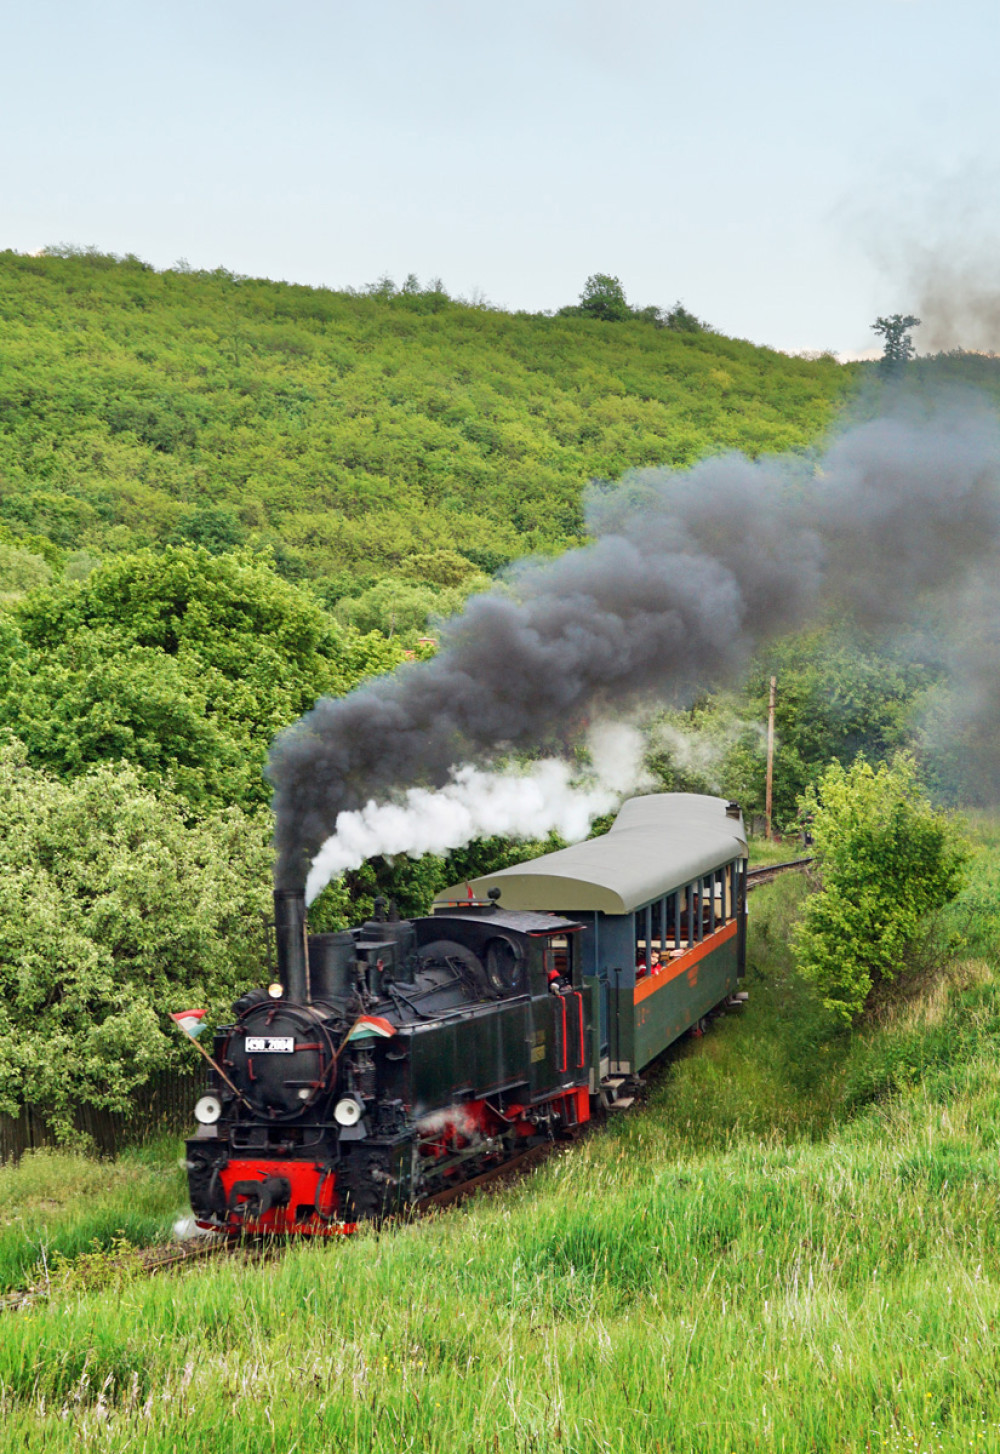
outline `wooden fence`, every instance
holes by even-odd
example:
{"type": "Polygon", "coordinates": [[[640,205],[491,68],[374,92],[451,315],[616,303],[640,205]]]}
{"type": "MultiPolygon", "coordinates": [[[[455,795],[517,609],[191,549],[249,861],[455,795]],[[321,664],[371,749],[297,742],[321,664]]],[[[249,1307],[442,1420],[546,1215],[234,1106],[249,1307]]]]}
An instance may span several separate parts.
{"type": "MultiPolygon", "coordinates": [[[[113,1112],[89,1106],[80,1106],[74,1116],[74,1127],[89,1136],[101,1155],[114,1155],[125,1147],[137,1145],[158,1133],[181,1134],[194,1127],[193,1110],[195,1102],[206,1088],[206,1075],[199,1071],[184,1073],[169,1071],[156,1075],[134,1093],[129,1109],[124,1112],[113,1112]]],[[[25,1106],[17,1116],[0,1115],[0,1162],[19,1159],[26,1150],[56,1145],[56,1139],[39,1113],[32,1106],[25,1106]]]]}

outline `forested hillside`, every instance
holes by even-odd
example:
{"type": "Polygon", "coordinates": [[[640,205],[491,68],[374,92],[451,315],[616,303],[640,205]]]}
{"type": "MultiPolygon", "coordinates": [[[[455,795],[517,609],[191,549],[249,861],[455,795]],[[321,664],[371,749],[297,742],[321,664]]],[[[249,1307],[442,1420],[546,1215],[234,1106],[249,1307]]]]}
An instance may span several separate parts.
{"type": "Polygon", "coordinates": [[[220,548],[270,546],[285,577],[320,581],[329,600],[354,595],[388,572],[446,588],[529,551],[556,551],[580,535],[582,487],[593,477],[614,479],[632,465],[687,464],[707,453],[736,447],[753,455],[808,445],[822,432],[855,376],[829,358],[809,362],[702,331],[677,331],[637,319],[619,322],[505,313],[452,301],[440,287],[395,289],[386,280],[362,296],[239,277],[225,272],[155,271],[140,262],[90,254],[32,257],[7,252],[0,257],[0,520],[16,536],[40,536],[64,552],[113,553],[170,542],[220,548]]]}
{"type": "MultiPolygon", "coordinates": [[[[690,463],[709,452],[806,450],[819,440],[854,386],[858,371],[778,354],[710,333],[684,312],[680,327],[660,326],[668,317],[519,316],[451,300],[441,288],[381,283],[360,296],[178,269],[159,274],[138,261],[78,253],[34,257],[0,253],[0,771],[10,790],[0,797],[6,909],[0,955],[0,1111],[32,1103],[67,1135],[74,1104],[127,1105],[130,1088],[178,1056],[166,1011],[189,999],[224,1014],[237,979],[256,977],[262,941],[246,927],[268,903],[270,814],[263,766],[271,738],[315,702],[435,647],[418,636],[514,557],[556,552],[581,539],[583,493],[591,478],[616,479],[631,466],[690,463]],[[73,994],[55,993],[44,965],[58,961],[56,980],[73,994]]],[[[794,790],[825,762],[827,742],[898,740],[894,690],[868,688],[886,673],[831,642],[817,682],[800,672],[803,697],[827,699],[826,679],[838,682],[837,708],[819,757],[789,721],[783,809],[794,813],[794,790]]],[[[313,910],[315,927],[368,913],[376,890],[392,893],[404,911],[421,911],[440,885],[532,852],[532,845],[492,840],[441,858],[374,860],[327,891],[313,910]]],[[[708,707],[692,726],[714,741],[715,767],[753,809],[762,789],[761,753],[740,703],[708,707]]],[[[657,759],[664,785],[711,786],[665,751],[657,759]]]]}

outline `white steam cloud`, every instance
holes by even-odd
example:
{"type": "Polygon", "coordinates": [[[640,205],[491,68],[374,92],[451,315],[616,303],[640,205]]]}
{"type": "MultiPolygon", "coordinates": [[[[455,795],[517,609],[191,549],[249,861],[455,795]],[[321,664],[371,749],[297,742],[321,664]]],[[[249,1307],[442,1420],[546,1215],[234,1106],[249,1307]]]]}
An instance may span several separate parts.
{"type": "Polygon", "coordinates": [[[644,740],[639,730],[626,724],[606,722],[592,726],[585,739],[590,761],[585,769],[551,758],[499,771],[465,765],[453,768],[450,781],[441,789],[409,788],[396,803],[370,801],[361,809],[338,813],[335,831],[315,856],[306,881],[306,901],[310,904],[333,878],[375,856],[442,854],[482,837],[501,836],[517,839],[541,838],[554,831],[571,843],[585,838],[595,818],[614,809],[625,796],[652,784],[644,765],[644,740]]]}
{"type": "Polygon", "coordinates": [[[759,739],[762,747],[767,737],[764,725],[734,716],[727,720],[714,722],[711,730],[683,727],[668,721],[656,723],[650,733],[651,743],[667,752],[673,765],[686,774],[700,778],[712,791],[721,792],[721,777],[727,753],[740,739],[751,735],[759,739]]]}

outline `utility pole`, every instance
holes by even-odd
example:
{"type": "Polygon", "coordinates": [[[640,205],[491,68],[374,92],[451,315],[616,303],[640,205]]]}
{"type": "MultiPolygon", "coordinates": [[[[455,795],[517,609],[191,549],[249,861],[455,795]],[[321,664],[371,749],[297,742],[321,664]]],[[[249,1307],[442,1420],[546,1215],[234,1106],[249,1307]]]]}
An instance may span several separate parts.
{"type": "Polygon", "coordinates": [[[765,818],[765,836],[769,841],[772,837],[772,796],[773,774],[774,729],[776,677],[771,675],[770,682],[768,716],[767,744],[766,783],[765,818]]]}

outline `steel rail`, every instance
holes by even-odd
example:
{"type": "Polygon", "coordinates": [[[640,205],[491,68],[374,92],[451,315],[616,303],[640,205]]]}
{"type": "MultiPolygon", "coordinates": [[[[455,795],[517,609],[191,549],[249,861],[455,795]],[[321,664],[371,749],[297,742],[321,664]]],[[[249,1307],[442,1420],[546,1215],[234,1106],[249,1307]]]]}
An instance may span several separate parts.
{"type": "Polygon", "coordinates": [[[746,876],[748,892],[772,881],[784,872],[795,870],[803,871],[814,862],[814,858],[809,856],[748,870],[746,876]]]}

